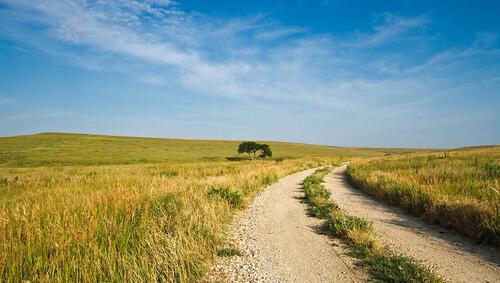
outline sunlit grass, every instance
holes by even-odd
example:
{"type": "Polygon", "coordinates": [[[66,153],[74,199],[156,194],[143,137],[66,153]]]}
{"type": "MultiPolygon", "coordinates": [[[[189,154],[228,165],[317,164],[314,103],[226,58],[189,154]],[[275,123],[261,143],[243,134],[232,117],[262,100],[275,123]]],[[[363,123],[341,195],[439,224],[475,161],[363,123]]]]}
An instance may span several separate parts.
{"type": "MultiPolygon", "coordinates": [[[[223,161],[228,157],[237,155],[238,144],[242,141],[170,139],[126,137],[82,134],[49,133],[32,135],[0,138],[0,167],[10,167],[78,165],[140,164],[149,163],[165,163],[223,161]]],[[[265,141],[272,149],[274,158],[278,160],[305,157],[329,157],[334,156],[349,159],[355,157],[369,157],[382,156],[386,154],[414,152],[419,150],[401,149],[340,148],[336,147],[304,144],[298,143],[265,141]]]]}
{"type": "Polygon", "coordinates": [[[395,205],[402,206],[415,215],[422,216],[430,221],[455,229],[459,232],[476,240],[500,243],[500,147],[482,147],[448,152],[425,154],[416,154],[399,157],[376,159],[368,161],[358,161],[349,165],[348,173],[355,186],[362,189],[395,205]]]}
{"type": "Polygon", "coordinates": [[[119,166],[56,167],[21,169],[0,169],[2,180],[0,190],[0,281],[15,281],[29,280],[33,282],[76,281],[191,281],[199,278],[217,255],[217,250],[223,246],[225,231],[235,211],[246,204],[266,185],[287,174],[321,164],[325,160],[298,159],[279,162],[269,161],[221,162],[178,164],[133,165],[119,166]],[[211,193],[215,188],[224,188],[217,194],[211,193]],[[236,204],[231,194],[238,194],[238,200],[236,204]]]}
{"type": "Polygon", "coordinates": [[[245,207],[263,187],[290,173],[335,161],[343,161],[355,157],[369,157],[408,152],[413,150],[342,148],[294,143],[267,142],[273,150],[274,160],[225,161],[227,156],[235,155],[239,141],[158,139],[51,133],[26,136],[0,138],[0,281],[28,281],[35,282],[73,281],[95,282],[100,281],[173,281],[182,282],[199,280],[220,251],[224,251],[225,232],[235,212],[245,207]]]}

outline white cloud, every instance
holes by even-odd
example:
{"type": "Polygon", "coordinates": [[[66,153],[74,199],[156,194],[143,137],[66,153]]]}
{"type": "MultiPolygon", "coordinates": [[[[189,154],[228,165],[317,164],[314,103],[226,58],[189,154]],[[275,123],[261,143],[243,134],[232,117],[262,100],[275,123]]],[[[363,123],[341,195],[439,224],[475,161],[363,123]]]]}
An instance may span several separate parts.
{"type": "Polygon", "coordinates": [[[303,28],[295,28],[291,27],[293,28],[279,28],[263,31],[259,31],[254,34],[254,38],[261,40],[272,40],[281,38],[306,32],[307,30],[303,28]]]}
{"type": "Polygon", "coordinates": [[[381,16],[383,20],[381,24],[374,26],[374,32],[371,34],[360,34],[358,39],[355,43],[356,46],[372,46],[387,43],[394,40],[399,36],[403,35],[413,30],[424,27],[430,23],[430,21],[427,16],[423,16],[406,18],[396,16],[390,13],[386,13],[381,16]]]}
{"type": "MultiPolygon", "coordinates": [[[[157,85],[173,85],[202,94],[258,101],[264,99],[316,104],[333,109],[347,109],[368,111],[374,107],[408,107],[429,101],[437,93],[445,92],[446,88],[457,83],[447,77],[431,78],[436,74],[434,66],[451,61],[455,62],[457,57],[485,51],[476,47],[459,51],[447,50],[434,55],[426,62],[408,63],[408,54],[371,55],[367,50],[393,42],[413,32],[417,32],[430,23],[430,19],[426,16],[404,18],[387,13],[382,16],[382,23],[374,25],[372,33],[359,34],[351,38],[337,39],[328,34],[311,35],[306,28],[282,26],[264,14],[241,18],[226,19],[186,13],[180,10],[174,2],[154,0],[140,2],[131,0],[90,2],[82,0],[46,0],[40,1],[18,0],[0,0],[13,8],[3,15],[6,23],[13,19],[21,27],[26,23],[36,23],[46,26],[43,34],[22,34],[4,29],[11,36],[27,41],[45,51],[60,55],[88,68],[101,69],[125,73],[145,83],[157,85]],[[73,51],[74,46],[85,50],[73,51]]],[[[479,34],[474,46],[494,43],[492,34],[479,34]]]]}

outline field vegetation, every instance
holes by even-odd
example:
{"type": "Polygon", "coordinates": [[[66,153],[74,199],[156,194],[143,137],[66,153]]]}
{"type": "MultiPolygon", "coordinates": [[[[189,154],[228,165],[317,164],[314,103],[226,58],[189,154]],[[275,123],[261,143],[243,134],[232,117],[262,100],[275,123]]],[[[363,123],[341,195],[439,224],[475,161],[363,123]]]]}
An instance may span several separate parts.
{"type": "Polygon", "coordinates": [[[2,179],[0,186],[0,281],[7,282],[28,280],[32,282],[76,281],[94,282],[139,281],[193,281],[200,278],[223,246],[225,228],[230,222],[235,211],[243,207],[265,186],[290,173],[323,164],[328,160],[294,159],[281,162],[269,161],[221,162],[174,164],[50,167],[30,168],[0,168],[2,179]]]}
{"type": "Polygon", "coordinates": [[[386,201],[391,204],[403,207],[412,213],[434,223],[438,223],[445,227],[451,228],[477,241],[500,244],[500,146],[476,147],[437,153],[413,154],[402,156],[381,158],[369,160],[358,160],[348,166],[348,175],[352,183],[358,188],[386,201]]]}
{"type": "MultiPolygon", "coordinates": [[[[14,167],[94,165],[127,164],[162,163],[225,161],[227,157],[236,155],[238,147],[241,141],[169,139],[153,138],[124,137],[82,134],[48,133],[32,135],[0,138],[0,167],[14,167]]],[[[350,159],[358,157],[373,157],[419,151],[424,151],[420,149],[361,148],[347,148],[284,142],[265,141],[272,149],[274,159],[285,159],[305,157],[325,157],[334,156],[346,159],[350,159]]],[[[244,153],[241,157],[247,157],[244,153]]]]}
{"type": "Polygon", "coordinates": [[[225,233],[235,212],[243,208],[267,185],[288,174],[305,169],[353,158],[390,155],[415,150],[347,148],[276,142],[265,142],[273,149],[273,159],[259,160],[232,159],[238,161],[226,161],[227,157],[236,155],[240,141],[221,141],[139,138],[73,134],[46,133],[36,135],[0,138],[0,282],[36,282],[80,281],[87,282],[159,281],[182,282],[199,280],[217,256],[231,256],[239,253],[234,248],[225,246],[225,233]]]}
{"type": "Polygon", "coordinates": [[[232,162],[225,161],[225,155],[236,154],[238,143],[230,141],[207,141],[133,138],[67,134],[41,134],[30,136],[0,138],[0,282],[28,280],[34,282],[77,281],[170,281],[185,282],[199,279],[216,256],[226,256],[236,252],[224,246],[225,231],[235,212],[244,207],[265,186],[290,173],[330,162],[337,152],[334,148],[277,142],[272,149],[281,154],[276,160],[260,160],[232,162]],[[306,153],[314,157],[301,158],[306,153]]]}

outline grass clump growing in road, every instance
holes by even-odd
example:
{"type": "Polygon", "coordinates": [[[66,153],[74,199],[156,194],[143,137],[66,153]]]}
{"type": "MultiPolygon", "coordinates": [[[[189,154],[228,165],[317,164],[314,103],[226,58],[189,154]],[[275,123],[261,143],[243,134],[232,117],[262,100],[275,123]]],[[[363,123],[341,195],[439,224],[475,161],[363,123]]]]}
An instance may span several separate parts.
{"type": "Polygon", "coordinates": [[[327,217],[334,208],[336,208],[335,204],[329,201],[330,193],[329,191],[323,188],[322,181],[323,177],[329,172],[328,168],[317,169],[314,174],[305,178],[303,182],[303,189],[305,193],[306,197],[310,202],[314,204],[310,208],[311,214],[319,218],[323,219],[327,217]]]}
{"type": "Polygon", "coordinates": [[[471,148],[441,153],[415,154],[402,157],[393,157],[354,162],[348,166],[348,178],[355,187],[364,191],[391,204],[405,208],[408,212],[432,222],[454,230],[477,241],[500,244],[500,147],[491,147],[471,148]]]}
{"type": "Polygon", "coordinates": [[[371,232],[372,228],[371,223],[359,217],[345,214],[344,212],[339,209],[335,209],[330,211],[329,217],[326,223],[327,226],[334,235],[343,238],[348,238],[350,232],[354,230],[358,231],[367,232],[371,232]]]}
{"type": "Polygon", "coordinates": [[[329,171],[328,167],[318,170],[312,175],[304,179],[302,187],[313,213],[317,217],[326,219],[325,226],[333,235],[347,241],[351,250],[351,254],[360,260],[360,266],[364,267],[374,279],[384,282],[444,282],[430,268],[408,256],[401,255],[392,251],[386,247],[382,247],[376,239],[371,223],[362,218],[346,214],[339,206],[329,199],[331,194],[322,184],[323,179],[329,171]]]}
{"type": "Polygon", "coordinates": [[[370,257],[368,257],[362,263],[367,269],[374,279],[384,282],[444,282],[444,281],[431,273],[427,267],[411,258],[406,256],[392,253],[389,251],[383,251],[370,257]]]}

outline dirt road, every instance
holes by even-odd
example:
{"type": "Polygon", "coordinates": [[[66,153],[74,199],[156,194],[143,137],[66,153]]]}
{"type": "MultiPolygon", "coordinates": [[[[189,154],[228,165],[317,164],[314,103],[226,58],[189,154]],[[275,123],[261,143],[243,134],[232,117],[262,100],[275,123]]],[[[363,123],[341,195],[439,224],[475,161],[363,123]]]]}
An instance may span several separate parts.
{"type": "Polygon", "coordinates": [[[437,226],[430,226],[396,208],[388,206],[374,200],[360,191],[353,188],[347,183],[345,175],[346,165],[335,169],[332,173],[325,177],[326,187],[332,191],[332,198],[343,209],[351,214],[373,221],[375,230],[381,241],[394,249],[430,264],[436,267],[439,274],[452,282],[500,282],[500,256],[498,248],[476,245],[437,226]]]}
{"type": "MultiPolygon", "coordinates": [[[[210,281],[223,280],[229,282],[366,282],[370,278],[361,270],[354,267],[354,260],[347,255],[347,250],[339,240],[332,239],[321,232],[321,220],[307,216],[307,205],[302,201],[304,195],[300,188],[301,181],[307,176],[313,173],[315,169],[311,169],[291,175],[268,187],[260,194],[249,208],[236,217],[230,235],[231,242],[242,251],[243,255],[221,259],[206,280],[210,281]]],[[[435,226],[428,225],[396,208],[387,206],[354,189],[347,183],[345,175],[346,167],[341,166],[325,177],[325,186],[332,191],[332,198],[343,209],[349,213],[373,221],[375,231],[382,243],[435,267],[438,273],[451,282],[500,282],[499,252],[497,248],[472,244],[463,238],[435,226]]]]}
{"type": "Polygon", "coordinates": [[[230,282],[357,282],[366,280],[366,276],[358,270],[352,268],[352,259],[345,255],[345,250],[341,245],[320,232],[321,221],[312,217],[307,216],[307,205],[302,202],[303,193],[300,189],[300,183],[307,176],[313,173],[315,169],[311,169],[291,175],[268,187],[255,201],[252,206],[237,217],[230,236],[234,242],[245,255],[223,259],[214,269],[213,274],[209,280],[224,279],[230,282]]]}

